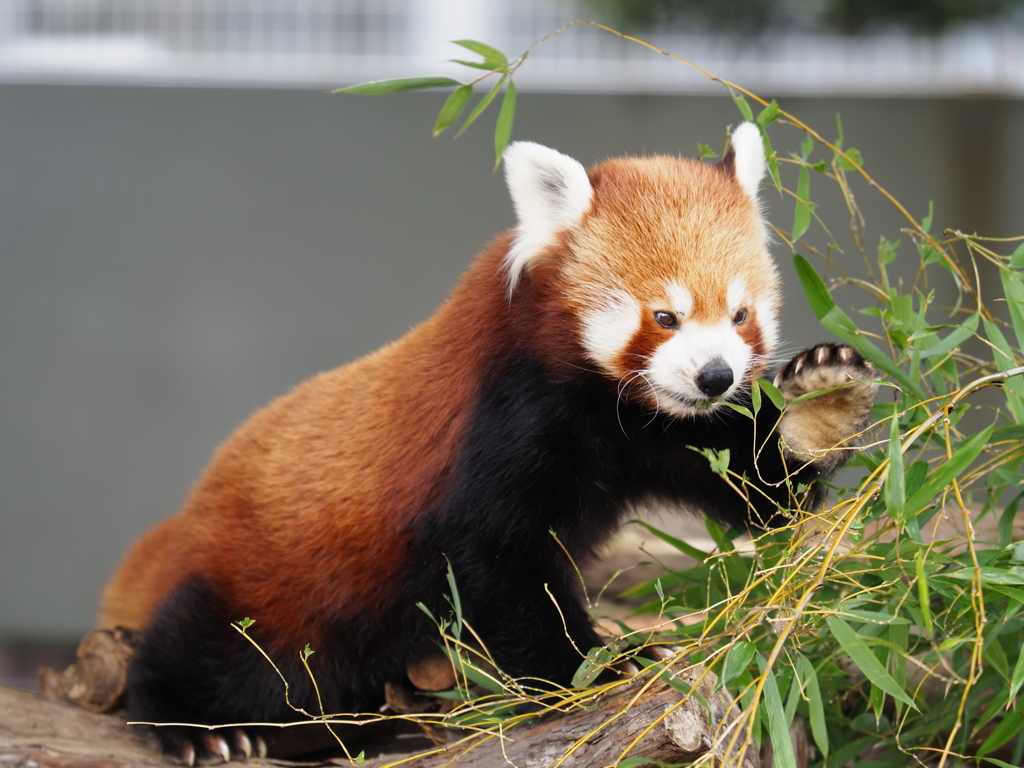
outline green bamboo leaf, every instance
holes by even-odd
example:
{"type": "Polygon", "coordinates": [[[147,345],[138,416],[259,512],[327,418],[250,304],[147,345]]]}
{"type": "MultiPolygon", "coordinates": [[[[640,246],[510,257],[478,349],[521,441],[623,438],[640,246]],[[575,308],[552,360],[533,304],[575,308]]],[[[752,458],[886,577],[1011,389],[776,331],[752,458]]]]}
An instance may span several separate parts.
{"type": "Polygon", "coordinates": [[[459,136],[472,124],[494,99],[501,89],[507,79],[508,75],[503,75],[491,89],[478,103],[467,118],[456,135],[459,136]]]}
{"type": "MultiPolygon", "coordinates": [[[[901,689],[905,690],[907,682],[907,664],[906,659],[908,654],[909,640],[909,628],[908,623],[897,623],[893,622],[886,628],[889,639],[895,647],[890,647],[888,651],[888,668],[893,678],[901,689]]],[[[902,704],[896,700],[895,705],[898,715],[902,714],[902,704]]]]}
{"type": "Polygon", "coordinates": [[[334,90],[333,93],[349,93],[365,95],[383,95],[407,90],[429,88],[459,86],[463,85],[459,81],[446,77],[410,77],[366,82],[334,90]]]}
{"type": "Polygon", "coordinates": [[[919,605],[924,623],[926,632],[930,638],[933,634],[933,627],[930,609],[930,591],[926,573],[924,567],[926,549],[920,549],[917,553],[915,561],[915,570],[918,592],[919,605]]]}
{"type": "Polygon", "coordinates": [[[855,170],[863,165],[863,159],[860,152],[855,148],[844,149],[845,157],[841,155],[836,155],[839,167],[844,170],[855,170]]]}
{"type": "Polygon", "coordinates": [[[794,262],[799,279],[812,308],[822,325],[844,341],[854,346],[877,367],[897,381],[903,390],[912,394],[919,399],[924,400],[926,396],[919,384],[897,366],[890,357],[863,335],[859,334],[856,326],[849,316],[836,306],[823,281],[804,256],[794,253],[794,262]]]}
{"type": "Polygon", "coordinates": [[[776,100],[773,99],[759,114],[756,119],[756,124],[763,128],[775,121],[778,117],[779,113],[779,107],[776,100]]]}
{"type": "Polygon", "coordinates": [[[767,661],[764,656],[758,654],[758,663],[761,673],[766,677],[763,689],[763,704],[768,717],[768,728],[774,754],[774,765],[778,768],[796,768],[796,760],[789,731],[789,723],[786,719],[781,697],[773,670],[767,668],[767,661]]]}
{"type": "Polygon", "coordinates": [[[999,768],[1020,768],[1020,766],[1016,766],[1001,760],[994,758],[989,757],[980,757],[980,762],[991,763],[999,768]]]}
{"type": "Polygon", "coordinates": [[[718,158],[718,153],[714,149],[702,143],[698,143],[698,148],[699,158],[700,160],[718,158]]]}
{"type": "MultiPolygon", "coordinates": [[[[1005,567],[982,566],[977,569],[977,575],[982,583],[998,585],[1024,586],[1024,567],[1017,566],[1005,567]]],[[[943,577],[972,582],[976,575],[974,567],[965,567],[952,571],[943,573],[943,577]]]]}
{"type": "Polygon", "coordinates": [[[478,41],[470,40],[455,40],[453,43],[480,55],[483,59],[482,64],[487,66],[488,69],[497,70],[502,69],[508,66],[508,60],[505,54],[499,50],[478,41]]]}
{"type": "Polygon", "coordinates": [[[720,681],[722,685],[726,685],[747,669],[756,652],[756,644],[745,640],[736,640],[730,647],[727,653],[720,681]]]}
{"type": "Polygon", "coordinates": [[[491,693],[501,693],[502,689],[500,683],[491,676],[483,671],[464,654],[460,654],[453,648],[444,648],[446,653],[455,669],[470,682],[475,684],[491,693]]]}
{"type": "Polygon", "coordinates": [[[473,93],[473,88],[472,84],[466,84],[454,90],[445,102],[438,116],[433,129],[433,136],[437,136],[450,126],[462,113],[469,101],[473,93]]]}
{"type": "Polygon", "coordinates": [[[754,412],[745,406],[725,401],[722,405],[742,414],[750,419],[754,419],[754,412]]]}
{"type": "Polygon", "coordinates": [[[800,158],[805,161],[808,159],[815,146],[815,141],[813,137],[810,133],[807,133],[804,140],[801,145],[801,151],[800,158]]]}
{"type": "MultiPolygon", "coordinates": [[[[1016,367],[1017,360],[1013,351],[998,326],[986,318],[982,318],[987,339],[994,347],[993,358],[997,368],[1001,370],[1016,367]]],[[[1007,406],[1017,423],[1024,423],[1024,380],[1020,377],[1011,377],[1003,384],[1003,388],[1006,393],[1007,406]]]]}
{"type": "Polygon", "coordinates": [[[1018,273],[1010,270],[1002,269],[1000,273],[1005,295],[1017,341],[1018,348],[1024,349],[1024,282],[1018,273]]]}
{"type": "Polygon", "coordinates": [[[795,204],[794,219],[791,236],[793,241],[799,240],[806,232],[809,227],[811,216],[810,195],[809,187],[810,183],[809,171],[806,165],[801,165],[799,169],[797,192],[797,199],[795,204]]]}
{"type": "Polygon", "coordinates": [[[904,703],[916,710],[918,709],[914,701],[896,682],[888,673],[862,638],[843,620],[836,615],[826,617],[826,622],[833,636],[845,652],[870,682],[895,699],[904,703]]]}
{"type": "Polygon", "coordinates": [[[924,359],[936,356],[943,356],[951,352],[961,344],[976,333],[979,322],[979,315],[975,314],[961,325],[957,327],[943,339],[927,349],[920,352],[920,358],[924,359]]]}
{"type": "Polygon", "coordinates": [[[949,459],[939,465],[935,472],[926,478],[922,486],[906,500],[905,507],[907,515],[915,515],[934,498],[955,478],[962,474],[978,456],[990,440],[993,429],[991,426],[963,441],[949,459]]]}
{"type": "Polygon", "coordinates": [[[743,95],[736,92],[730,87],[726,86],[732,99],[746,121],[750,122],[754,122],[754,118],[750,107],[743,95]]]}
{"type": "Polygon", "coordinates": [[[978,749],[977,755],[982,756],[998,748],[1014,737],[1020,734],[1024,726],[1024,717],[1019,710],[1013,709],[1007,713],[978,749]]]}
{"type": "Polygon", "coordinates": [[[509,79],[495,128],[495,140],[496,166],[500,164],[502,156],[511,136],[516,104],[516,91],[513,80],[509,79]]]}
{"type": "Polygon", "coordinates": [[[476,62],[460,59],[448,59],[449,62],[476,69],[493,72],[495,69],[484,62],[476,62]]]}
{"type": "Polygon", "coordinates": [[[797,653],[797,671],[808,700],[809,718],[812,736],[823,757],[827,758],[829,753],[829,743],[824,711],[824,706],[817,675],[813,665],[803,654],[797,653]]]}
{"type": "Polygon", "coordinates": [[[898,410],[898,405],[894,405],[890,425],[890,434],[887,452],[889,466],[884,488],[884,498],[887,510],[894,519],[903,522],[906,499],[905,479],[901,446],[901,437],[898,410]]]}
{"type": "Polygon", "coordinates": [[[1016,663],[1011,676],[1011,682],[1009,694],[1009,698],[1013,699],[1017,694],[1024,682],[1024,650],[1018,656],[1016,663]]]}
{"type": "Polygon", "coordinates": [[[693,558],[699,562],[703,562],[709,554],[689,544],[682,540],[672,536],[642,520],[634,520],[630,522],[640,525],[647,529],[651,534],[659,538],[681,552],[693,558]]]}
{"type": "Polygon", "coordinates": [[[782,393],[774,384],[766,379],[757,379],[757,386],[769,399],[778,410],[783,410],[786,406],[785,396],[782,393]]]}
{"type": "Polygon", "coordinates": [[[1011,268],[1020,270],[1024,268],[1024,242],[1018,247],[1016,248],[1009,261],[1011,268]]]}

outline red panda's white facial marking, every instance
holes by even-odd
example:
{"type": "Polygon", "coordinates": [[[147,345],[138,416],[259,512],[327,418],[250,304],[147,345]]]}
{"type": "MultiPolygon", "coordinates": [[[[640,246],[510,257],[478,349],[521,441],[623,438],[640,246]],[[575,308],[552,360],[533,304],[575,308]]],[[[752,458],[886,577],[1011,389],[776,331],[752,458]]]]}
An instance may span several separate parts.
{"type": "Polygon", "coordinates": [[[690,416],[707,411],[749,386],[752,373],[760,366],[762,335],[757,326],[758,302],[750,300],[744,279],[738,278],[730,282],[723,296],[702,298],[702,311],[694,318],[694,297],[685,286],[670,283],[663,291],[664,298],[643,304],[621,289],[610,290],[599,307],[585,315],[583,338],[588,355],[610,377],[620,381],[620,396],[642,402],[650,408],[680,416],[690,416]]]}
{"type": "Polygon", "coordinates": [[[734,395],[747,384],[755,354],[748,341],[739,331],[750,315],[741,305],[742,280],[735,280],[729,287],[727,304],[716,323],[682,318],[670,337],[658,346],[649,359],[647,378],[658,397],[657,408],[675,415],[690,416],[734,395]]]}
{"type": "Polygon", "coordinates": [[[594,310],[585,314],[582,319],[582,340],[588,355],[607,372],[614,371],[616,362],[640,326],[642,308],[634,298],[623,290],[612,290],[607,293],[604,303],[594,310]]]}

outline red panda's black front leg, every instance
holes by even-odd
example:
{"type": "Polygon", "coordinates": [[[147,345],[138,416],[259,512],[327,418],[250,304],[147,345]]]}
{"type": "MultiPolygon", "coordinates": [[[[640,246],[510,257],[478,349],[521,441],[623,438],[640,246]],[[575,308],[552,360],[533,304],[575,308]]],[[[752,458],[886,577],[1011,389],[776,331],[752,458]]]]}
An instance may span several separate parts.
{"type": "Polygon", "coordinates": [[[467,624],[482,642],[497,667],[512,678],[521,679],[527,689],[569,685],[588,651],[603,644],[583,603],[578,577],[565,555],[544,530],[546,541],[540,538],[514,551],[486,555],[481,551],[460,553],[451,559],[451,565],[459,591],[467,624]]]}

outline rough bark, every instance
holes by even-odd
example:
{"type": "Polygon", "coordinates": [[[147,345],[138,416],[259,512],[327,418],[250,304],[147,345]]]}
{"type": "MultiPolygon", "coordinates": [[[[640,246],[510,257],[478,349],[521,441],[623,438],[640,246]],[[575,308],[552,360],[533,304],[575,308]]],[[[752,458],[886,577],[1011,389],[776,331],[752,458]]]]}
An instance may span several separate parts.
{"type": "MultiPolygon", "coordinates": [[[[723,694],[714,694],[709,680],[696,686],[711,704],[711,728],[707,711],[695,699],[685,699],[669,685],[659,682],[646,687],[640,678],[588,703],[588,708],[566,714],[545,715],[534,725],[507,732],[504,747],[497,737],[475,743],[468,750],[465,743],[437,749],[442,751],[405,764],[425,768],[446,765],[474,768],[497,768],[511,763],[521,768],[547,765],[571,750],[563,766],[609,766],[621,757],[640,757],[674,763],[693,760],[707,753],[715,743],[714,728],[732,719],[725,713],[731,701],[723,694]]],[[[135,738],[120,716],[91,713],[65,702],[48,700],[34,694],[0,686],[0,768],[120,768],[170,765],[154,750],[135,738]]],[[[366,760],[366,768],[380,768],[408,755],[393,754],[366,760]]],[[[250,768],[266,768],[288,764],[281,760],[250,760],[250,768]]],[[[749,749],[742,763],[743,768],[758,768],[757,756],[749,749]]],[[[724,744],[719,744],[716,764],[720,763],[724,744]]]]}
{"type": "MultiPolygon", "coordinates": [[[[696,667],[679,675],[699,696],[687,697],[665,682],[642,675],[589,698],[570,711],[539,716],[534,723],[509,730],[502,738],[496,736],[461,741],[449,730],[428,732],[414,743],[440,745],[406,765],[428,768],[455,765],[471,768],[546,766],[559,759],[565,768],[611,765],[624,758],[641,758],[668,763],[690,762],[714,750],[713,764],[722,764],[736,710],[725,691],[714,692],[715,676],[696,667]]],[[[123,700],[125,672],[134,642],[130,633],[100,630],[84,638],[74,664],[63,672],[39,670],[43,696],[0,686],[0,768],[119,768],[169,765],[160,754],[135,737],[120,714],[99,714],[115,709],[123,700]]],[[[369,726],[347,725],[336,729],[354,755],[365,748],[370,755],[382,746],[391,753],[365,761],[366,768],[378,768],[410,756],[394,753],[399,743],[393,723],[369,726]]],[[[297,755],[330,746],[329,735],[321,724],[285,729],[271,743],[277,754],[297,755]]],[[[389,704],[396,712],[409,713],[437,701],[394,686],[387,691],[389,704]]],[[[423,661],[409,670],[430,685],[447,682],[452,672],[423,661]]],[[[735,752],[727,762],[731,767],[758,768],[758,758],[753,748],[735,752]]],[[[283,765],[283,760],[253,760],[253,768],[283,765]]]]}
{"type": "MultiPolygon", "coordinates": [[[[555,763],[566,768],[587,768],[615,765],[618,760],[637,758],[676,764],[696,760],[714,749],[715,755],[708,765],[727,764],[736,768],[759,768],[759,759],[753,747],[732,752],[727,762],[725,753],[729,740],[728,724],[734,721],[736,710],[727,693],[714,691],[715,677],[711,673],[698,681],[701,669],[693,669],[681,675],[710,704],[710,712],[694,697],[686,697],[663,681],[651,682],[642,676],[594,698],[588,707],[569,713],[544,715],[536,724],[506,733],[504,741],[494,737],[474,743],[441,748],[415,762],[416,768],[437,768],[454,765],[464,768],[495,768],[513,765],[519,768],[538,768],[555,763]]],[[[366,768],[382,768],[394,760],[394,756],[366,761],[366,768]]]]}

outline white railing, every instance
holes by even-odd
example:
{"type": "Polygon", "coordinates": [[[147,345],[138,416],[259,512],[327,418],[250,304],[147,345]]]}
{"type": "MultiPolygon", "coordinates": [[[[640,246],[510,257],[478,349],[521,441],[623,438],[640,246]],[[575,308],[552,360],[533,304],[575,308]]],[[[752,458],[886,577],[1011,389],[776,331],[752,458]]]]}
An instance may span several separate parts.
{"type": "MultiPolygon", "coordinates": [[[[461,53],[446,41],[463,37],[480,39],[509,53],[518,53],[535,40],[588,11],[575,0],[283,0],[0,0],[0,80],[223,84],[329,87],[365,80],[417,74],[454,72],[444,61],[461,53]]],[[[895,34],[847,38],[821,35],[797,35],[745,40],[683,35],[651,35],[648,40],[721,76],[765,93],[934,94],[987,93],[1024,97],[1024,31],[1007,26],[966,28],[934,39],[895,34]]],[[[522,69],[517,80],[521,87],[543,90],[684,93],[718,89],[717,85],[683,65],[594,28],[575,28],[538,48],[532,57],[539,61],[522,69]]]]}

